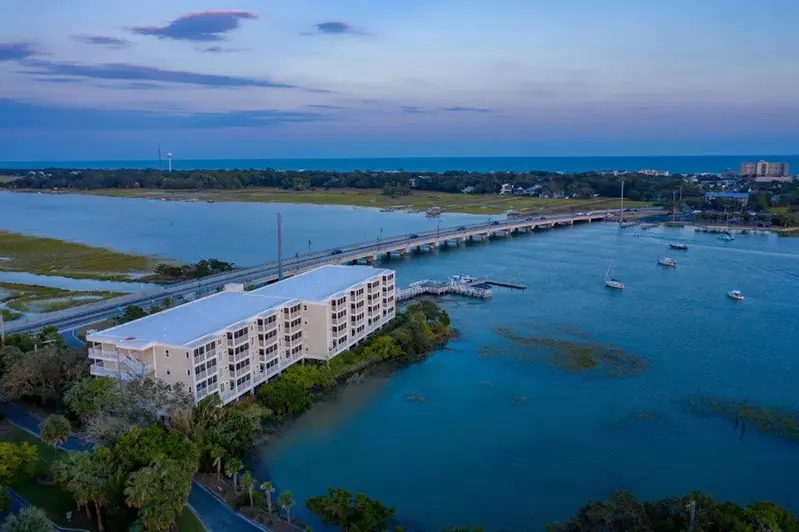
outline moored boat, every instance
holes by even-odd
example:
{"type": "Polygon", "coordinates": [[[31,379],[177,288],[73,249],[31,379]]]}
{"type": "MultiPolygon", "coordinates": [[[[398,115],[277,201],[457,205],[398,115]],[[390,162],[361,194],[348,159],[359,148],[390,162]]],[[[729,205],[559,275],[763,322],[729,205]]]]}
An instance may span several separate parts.
{"type": "Polygon", "coordinates": [[[688,246],[686,244],[682,243],[671,243],[669,244],[670,248],[680,250],[687,250],[688,246]]]}
{"type": "Polygon", "coordinates": [[[605,278],[605,286],[612,289],[619,290],[624,290],[624,284],[620,281],[616,279],[612,275],[611,271],[612,265],[612,261],[608,267],[605,278]]]}
{"type": "Polygon", "coordinates": [[[741,291],[737,290],[732,290],[727,293],[728,297],[737,301],[742,301],[744,300],[744,296],[741,291]]]}
{"type": "Polygon", "coordinates": [[[661,257],[658,261],[659,264],[667,267],[671,267],[676,268],[677,264],[676,260],[672,259],[674,258],[663,256],[665,257],[661,257]]]}

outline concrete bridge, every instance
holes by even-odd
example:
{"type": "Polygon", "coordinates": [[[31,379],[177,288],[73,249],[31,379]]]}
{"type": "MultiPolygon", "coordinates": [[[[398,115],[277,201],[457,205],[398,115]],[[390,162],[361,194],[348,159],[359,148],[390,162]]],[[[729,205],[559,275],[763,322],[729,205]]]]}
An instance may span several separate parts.
{"type": "Polygon", "coordinates": [[[88,325],[120,314],[127,305],[147,307],[159,304],[167,298],[178,301],[215,292],[228,283],[239,283],[251,286],[267,284],[278,279],[281,270],[284,277],[327,264],[346,263],[361,261],[372,262],[393,254],[403,255],[414,250],[436,251],[440,246],[463,244],[466,240],[483,239],[510,234],[605,220],[608,214],[615,211],[605,210],[586,213],[508,219],[385,238],[339,248],[325,250],[283,259],[281,263],[273,262],[223,273],[192,281],[183,282],[146,292],[130,294],[116,298],[49,313],[31,318],[22,318],[5,324],[5,333],[37,330],[45,326],[54,326],[63,332],[88,325]]]}

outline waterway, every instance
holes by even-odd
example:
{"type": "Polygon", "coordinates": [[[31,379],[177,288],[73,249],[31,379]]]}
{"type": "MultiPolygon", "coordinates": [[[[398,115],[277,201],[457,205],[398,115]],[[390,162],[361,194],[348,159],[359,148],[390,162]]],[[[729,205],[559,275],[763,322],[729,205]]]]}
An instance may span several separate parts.
{"type": "MultiPolygon", "coordinates": [[[[491,301],[442,300],[462,336],[424,362],[349,389],[340,399],[315,407],[262,451],[254,466],[257,478],[270,478],[300,501],[333,485],[369,494],[396,508],[398,517],[409,530],[441,530],[448,525],[484,525],[487,530],[542,530],[547,521],[568,518],[586,501],[607,497],[616,488],[626,488],[646,499],[701,489],[741,504],[767,498],[799,512],[792,474],[799,466],[797,445],[748,427],[743,439],[731,419],[700,415],[685,403],[696,396],[747,401],[765,407],[797,408],[799,401],[795,294],[799,293],[799,239],[744,235],[729,243],[687,229],[655,229],[641,235],[601,223],[500,239],[442,251],[434,256],[397,258],[385,264],[396,269],[400,287],[416,280],[466,274],[524,283],[527,291],[495,290],[491,301]],[[571,373],[548,363],[536,338],[614,346],[649,363],[641,374],[610,377],[593,372],[571,373]],[[608,291],[602,283],[610,260],[627,288],[622,292],[608,291]],[[656,264],[663,253],[678,259],[677,269],[664,269],[656,264]],[[730,289],[741,289],[747,298],[740,304],[725,297],[730,289]],[[669,241],[686,241],[688,252],[668,250],[669,241]],[[509,334],[525,340],[510,343],[509,334]]],[[[434,227],[437,222],[420,216],[333,207],[245,204],[191,204],[130,199],[34,195],[18,208],[0,194],[0,227],[183,260],[214,256],[245,265],[274,257],[274,213],[280,209],[291,232],[285,243],[298,253],[309,238],[316,245],[330,247],[372,237],[382,227],[386,236],[434,227]]],[[[467,223],[480,217],[442,216],[442,224],[467,223]]],[[[301,502],[292,513],[308,517],[301,502]]]]}
{"type": "Polygon", "coordinates": [[[76,279],[65,277],[34,274],[29,272],[7,271],[0,271],[0,282],[43,286],[67,290],[84,291],[134,292],[146,292],[160,290],[159,286],[154,284],[116,281],[106,281],[91,279],[76,279]]]}

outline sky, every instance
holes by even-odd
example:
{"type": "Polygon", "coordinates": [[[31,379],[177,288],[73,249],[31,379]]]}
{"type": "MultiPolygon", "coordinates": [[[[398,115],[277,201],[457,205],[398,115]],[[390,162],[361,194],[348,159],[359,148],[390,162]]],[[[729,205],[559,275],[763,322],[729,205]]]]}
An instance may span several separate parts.
{"type": "Polygon", "coordinates": [[[0,161],[143,160],[157,156],[158,145],[182,159],[249,158],[794,154],[799,152],[799,46],[796,39],[797,0],[448,0],[169,0],[110,1],[106,0],[4,0],[0,6],[0,161]]]}

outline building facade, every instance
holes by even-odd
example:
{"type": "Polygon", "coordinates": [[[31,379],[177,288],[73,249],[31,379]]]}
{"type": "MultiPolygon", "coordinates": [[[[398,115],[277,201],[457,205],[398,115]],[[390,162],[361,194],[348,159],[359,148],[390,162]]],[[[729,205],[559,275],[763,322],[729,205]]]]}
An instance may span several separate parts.
{"type": "Polygon", "coordinates": [[[152,376],[171,384],[182,383],[196,401],[217,393],[224,404],[253,390],[290,366],[304,359],[328,360],[357,344],[388,323],[396,316],[395,275],[393,271],[365,266],[328,265],[246,293],[241,285],[229,285],[222,292],[102,331],[87,334],[92,375],[124,379],[152,376]]]}
{"type": "Polygon", "coordinates": [[[757,181],[782,180],[786,179],[790,181],[789,168],[789,164],[782,162],[770,162],[761,160],[757,162],[747,162],[741,163],[739,172],[741,176],[746,177],[753,178],[757,181]]]}

